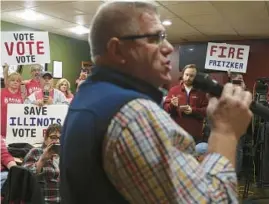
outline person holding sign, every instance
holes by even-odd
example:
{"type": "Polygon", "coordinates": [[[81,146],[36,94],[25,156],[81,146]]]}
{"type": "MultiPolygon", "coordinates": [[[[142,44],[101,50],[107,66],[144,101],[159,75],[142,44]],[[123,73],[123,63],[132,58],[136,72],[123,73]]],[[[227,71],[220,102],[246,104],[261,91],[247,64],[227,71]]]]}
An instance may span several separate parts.
{"type": "Polygon", "coordinates": [[[13,103],[17,104],[21,104],[23,103],[23,99],[21,94],[20,87],[22,79],[20,74],[16,72],[13,73],[7,76],[6,81],[6,87],[0,91],[1,99],[1,134],[4,138],[6,137],[7,121],[7,108],[8,104],[13,103]]]}
{"type": "Polygon", "coordinates": [[[31,65],[30,67],[32,79],[31,80],[27,80],[23,81],[24,86],[25,84],[26,92],[26,97],[27,97],[33,93],[33,92],[41,90],[40,77],[42,69],[42,66],[39,64],[33,64],[35,65],[31,65]]]}
{"type": "Polygon", "coordinates": [[[33,174],[37,176],[40,185],[43,192],[46,204],[55,204],[60,203],[59,182],[60,177],[59,162],[59,157],[60,145],[59,145],[61,130],[61,125],[57,124],[51,124],[47,129],[45,135],[43,144],[41,148],[35,148],[31,149],[25,157],[22,166],[30,170],[33,174]]]}
{"type": "MultiPolygon", "coordinates": [[[[30,66],[32,79],[28,80],[25,80],[20,83],[23,85],[25,85],[25,93],[23,93],[24,97],[24,98],[28,96],[34,92],[35,91],[37,91],[41,89],[40,84],[40,74],[42,70],[42,66],[38,64],[35,64],[30,66]]],[[[3,75],[4,75],[5,84],[6,84],[6,80],[8,77],[8,75],[9,65],[5,64],[4,69],[3,75]]]]}
{"type": "Polygon", "coordinates": [[[176,86],[172,87],[169,91],[168,95],[164,103],[164,108],[171,116],[175,121],[177,123],[191,134],[194,138],[197,143],[202,142],[204,139],[202,135],[203,126],[203,122],[206,114],[206,109],[208,102],[208,100],[205,93],[201,92],[197,90],[192,87],[192,83],[197,72],[197,68],[194,64],[186,65],[183,71],[183,80],[176,86]]]}
{"type": "Polygon", "coordinates": [[[53,77],[51,73],[49,72],[44,72],[40,75],[42,76],[40,81],[41,89],[42,90],[36,91],[30,95],[30,96],[25,99],[25,104],[32,104],[40,106],[46,105],[59,104],[68,104],[68,103],[65,96],[62,92],[57,89],[54,89],[53,86],[53,77]]]}

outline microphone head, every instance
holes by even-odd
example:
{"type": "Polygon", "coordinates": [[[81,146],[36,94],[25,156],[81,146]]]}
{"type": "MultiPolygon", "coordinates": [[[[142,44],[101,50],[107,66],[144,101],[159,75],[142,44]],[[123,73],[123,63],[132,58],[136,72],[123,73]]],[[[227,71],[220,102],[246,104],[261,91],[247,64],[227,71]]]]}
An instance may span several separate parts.
{"type": "Polygon", "coordinates": [[[219,85],[217,81],[211,79],[209,75],[207,74],[201,73],[197,73],[196,77],[194,79],[193,83],[193,87],[204,92],[209,93],[214,96],[220,97],[219,96],[221,95],[223,87],[220,85],[219,85]]]}

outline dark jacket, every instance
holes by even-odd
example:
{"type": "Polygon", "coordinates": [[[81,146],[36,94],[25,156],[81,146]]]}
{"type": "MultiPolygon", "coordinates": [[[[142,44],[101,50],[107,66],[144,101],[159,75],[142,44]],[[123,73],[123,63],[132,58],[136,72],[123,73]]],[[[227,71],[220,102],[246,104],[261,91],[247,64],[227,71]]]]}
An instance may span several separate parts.
{"type": "Polygon", "coordinates": [[[26,169],[22,167],[18,166],[13,166],[10,170],[8,175],[8,179],[6,181],[4,185],[1,193],[4,198],[2,202],[0,203],[7,204],[11,204],[9,203],[16,204],[42,204],[44,203],[44,199],[42,195],[40,187],[34,175],[26,169]]]}
{"type": "Polygon", "coordinates": [[[71,104],[65,120],[61,137],[60,180],[61,203],[68,204],[117,204],[128,203],[122,195],[121,195],[110,181],[103,168],[103,141],[111,120],[122,107],[130,101],[139,98],[145,98],[150,100],[154,100],[160,104],[162,97],[162,93],[144,82],[105,68],[99,68],[96,72],[82,84],[71,104]]]}

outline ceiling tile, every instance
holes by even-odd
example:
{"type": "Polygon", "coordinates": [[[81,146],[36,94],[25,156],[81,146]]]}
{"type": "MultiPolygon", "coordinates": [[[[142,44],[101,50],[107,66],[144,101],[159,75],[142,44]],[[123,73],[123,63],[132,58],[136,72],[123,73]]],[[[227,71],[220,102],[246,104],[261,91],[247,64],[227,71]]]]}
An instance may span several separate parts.
{"type": "Polygon", "coordinates": [[[158,11],[162,20],[167,19],[175,18],[177,16],[162,6],[160,6],[159,8],[158,6],[158,11]]]}
{"type": "Polygon", "coordinates": [[[20,3],[22,2],[10,1],[1,1],[1,15],[2,13],[3,12],[8,11],[12,11],[16,10],[23,9],[23,4],[20,3]]]}
{"type": "Polygon", "coordinates": [[[258,36],[269,37],[269,24],[249,24],[247,25],[238,26],[237,25],[236,30],[240,35],[245,36],[258,36]]]}
{"type": "Polygon", "coordinates": [[[175,33],[180,34],[187,33],[200,34],[196,29],[190,26],[186,23],[180,19],[178,18],[174,18],[176,19],[172,19],[172,25],[166,28],[168,29],[166,29],[169,36],[169,33],[175,33]]]}
{"type": "Polygon", "coordinates": [[[78,1],[74,2],[70,2],[65,4],[65,6],[82,11],[87,14],[94,14],[99,6],[104,2],[101,1],[78,1]]]}
{"type": "Polygon", "coordinates": [[[27,8],[41,7],[42,6],[49,5],[62,4],[66,2],[64,1],[46,1],[42,0],[44,1],[21,1],[21,5],[22,3],[24,7],[27,8]]]}
{"type": "Polygon", "coordinates": [[[183,16],[182,19],[188,23],[193,26],[200,25],[220,25],[226,21],[219,15],[215,14],[216,15],[210,14],[205,14],[203,15],[199,15],[183,16]]]}
{"type": "Polygon", "coordinates": [[[244,40],[245,38],[241,36],[235,35],[220,35],[222,34],[218,35],[210,36],[210,41],[224,41],[228,40],[226,41],[233,40],[244,40]]]}
{"type": "Polygon", "coordinates": [[[172,5],[177,4],[184,3],[187,1],[178,0],[176,1],[158,1],[156,2],[162,5],[172,5]]]}
{"type": "Polygon", "coordinates": [[[63,20],[56,18],[53,17],[49,18],[45,20],[38,22],[43,25],[50,26],[57,29],[66,28],[68,28],[78,26],[78,24],[73,23],[63,20]]]}
{"type": "Polygon", "coordinates": [[[1,13],[1,21],[5,21],[13,23],[17,23],[22,21],[22,19],[16,18],[16,16],[12,13],[14,12],[5,12],[1,13]]]}
{"type": "Polygon", "coordinates": [[[216,35],[237,35],[237,34],[233,29],[233,28],[228,25],[222,24],[220,27],[219,25],[216,29],[216,26],[195,26],[197,30],[198,30],[202,33],[209,36],[216,35]]]}
{"type": "Polygon", "coordinates": [[[64,14],[63,18],[61,19],[64,19],[70,22],[81,25],[86,26],[84,25],[89,25],[93,16],[94,15],[85,15],[87,14],[81,15],[69,16],[68,14],[64,14]]]}
{"type": "Polygon", "coordinates": [[[247,11],[252,12],[254,11],[263,9],[266,3],[265,1],[212,1],[211,4],[219,11],[228,11],[231,13],[239,13],[237,14],[243,13],[247,11]]]}
{"type": "Polygon", "coordinates": [[[181,38],[177,35],[176,34],[174,35],[168,35],[168,41],[171,43],[178,43],[186,41],[185,40],[181,38]]]}
{"type": "Polygon", "coordinates": [[[189,34],[187,35],[180,35],[180,38],[187,39],[185,40],[192,41],[209,41],[209,40],[208,36],[202,35],[193,35],[189,34]]]}
{"type": "Polygon", "coordinates": [[[193,2],[186,2],[178,4],[170,5],[165,6],[174,13],[179,16],[195,15],[210,14],[216,14],[217,12],[216,10],[209,2],[205,1],[197,1],[193,2]]]}
{"type": "Polygon", "coordinates": [[[33,10],[49,15],[55,17],[65,19],[63,18],[67,15],[72,16],[78,15],[82,15],[85,13],[81,11],[72,7],[69,3],[62,3],[60,4],[50,5],[40,6],[42,7],[37,7],[33,8],[33,10]]]}

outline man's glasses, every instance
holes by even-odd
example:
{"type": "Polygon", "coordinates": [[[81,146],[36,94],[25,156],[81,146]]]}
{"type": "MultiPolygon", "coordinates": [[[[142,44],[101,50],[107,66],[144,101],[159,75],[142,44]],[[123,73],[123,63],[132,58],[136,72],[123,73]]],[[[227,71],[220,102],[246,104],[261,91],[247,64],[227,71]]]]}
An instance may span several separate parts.
{"type": "Polygon", "coordinates": [[[127,36],[119,37],[120,40],[133,40],[145,38],[148,38],[150,43],[154,43],[159,44],[163,42],[167,37],[167,34],[164,32],[159,32],[161,33],[152,34],[136,35],[131,35],[127,36]]]}
{"type": "Polygon", "coordinates": [[[61,138],[56,135],[49,135],[48,137],[52,140],[61,140],[59,139],[61,138]]]}

